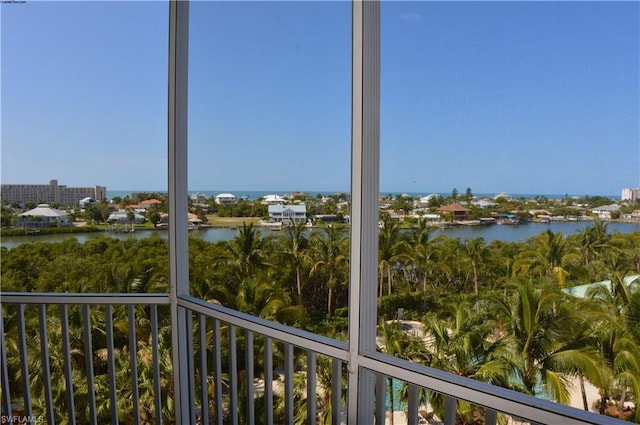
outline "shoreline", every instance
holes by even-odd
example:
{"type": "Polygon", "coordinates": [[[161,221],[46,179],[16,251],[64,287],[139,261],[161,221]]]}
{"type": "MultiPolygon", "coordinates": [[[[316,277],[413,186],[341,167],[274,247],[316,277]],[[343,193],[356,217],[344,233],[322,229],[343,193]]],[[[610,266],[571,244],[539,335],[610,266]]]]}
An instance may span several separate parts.
{"type": "MultiPolygon", "coordinates": [[[[110,231],[107,226],[102,224],[97,226],[89,225],[84,222],[74,222],[72,226],[61,228],[51,228],[35,229],[38,231],[33,233],[33,229],[13,228],[0,228],[0,237],[28,237],[54,235],[64,235],[105,232],[106,233],[126,233],[123,231],[110,231]]],[[[259,226],[258,224],[261,219],[257,217],[217,217],[214,223],[207,223],[199,225],[195,230],[206,229],[234,229],[240,227],[245,223],[252,223],[259,229],[270,229],[272,228],[259,226]]],[[[496,223],[486,224],[478,224],[466,222],[435,222],[430,224],[441,230],[448,230],[461,227],[488,227],[501,225],[496,223]]],[[[527,221],[516,224],[510,224],[509,226],[517,227],[532,224],[546,226],[556,223],[591,223],[597,221],[593,219],[587,220],[566,220],[553,220],[549,222],[544,222],[527,221]]],[[[599,220],[605,224],[615,223],[634,224],[640,224],[640,220],[636,219],[628,219],[621,219],[599,220]]],[[[167,231],[167,226],[151,227],[133,225],[134,233],[137,231],[167,231]]],[[[319,228],[324,226],[318,225],[313,225],[312,228],[319,228]]]]}

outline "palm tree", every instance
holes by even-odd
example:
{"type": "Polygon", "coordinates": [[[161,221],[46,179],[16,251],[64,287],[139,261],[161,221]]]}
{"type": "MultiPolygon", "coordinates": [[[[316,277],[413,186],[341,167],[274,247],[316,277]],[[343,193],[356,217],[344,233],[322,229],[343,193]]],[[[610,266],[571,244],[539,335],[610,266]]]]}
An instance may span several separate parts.
{"type": "Polygon", "coordinates": [[[483,238],[473,238],[465,241],[464,246],[464,251],[468,258],[471,263],[473,272],[474,292],[476,296],[479,294],[478,289],[478,265],[487,258],[488,254],[488,250],[483,238]]]}
{"type": "Polygon", "coordinates": [[[327,314],[330,318],[333,312],[333,294],[336,287],[344,285],[347,277],[345,272],[348,268],[348,247],[349,240],[346,234],[344,226],[336,225],[330,225],[324,228],[324,234],[320,233],[313,233],[311,240],[311,247],[313,262],[310,272],[310,275],[318,274],[323,271],[328,274],[326,284],[328,292],[327,309],[327,314]]]}
{"type": "Polygon", "coordinates": [[[612,248],[608,243],[610,239],[610,236],[607,232],[607,225],[601,221],[597,220],[593,224],[592,226],[586,227],[579,232],[577,236],[580,250],[586,267],[588,268],[590,263],[592,260],[601,256],[604,250],[612,248]]]}
{"type": "Polygon", "coordinates": [[[249,224],[243,223],[242,228],[239,228],[236,237],[230,241],[224,243],[226,249],[224,260],[232,264],[236,271],[239,280],[244,277],[250,278],[254,276],[256,269],[263,265],[264,259],[264,254],[263,250],[264,242],[260,231],[255,228],[252,223],[249,224]]]}
{"type": "Polygon", "coordinates": [[[562,293],[553,284],[544,284],[536,285],[529,282],[522,284],[513,284],[514,295],[506,302],[494,297],[489,298],[490,309],[503,323],[505,330],[509,335],[510,348],[523,391],[532,395],[538,395],[543,391],[551,398],[562,403],[567,403],[569,398],[568,379],[569,375],[583,375],[596,385],[605,381],[606,371],[602,369],[602,362],[593,346],[594,332],[588,318],[577,311],[572,303],[563,298],[562,293]]]}
{"type": "Polygon", "coordinates": [[[407,242],[410,248],[408,254],[409,261],[415,268],[416,276],[416,280],[422,283],[423,292],[426,293],[428,280],[434,271],[440,271],[451,275],[451,269],[446,263],[439,261],[436,245],[430,237],[435,228],[428,225],[426,220],[420,220],[417,227],[412,228],[407,242]]]}
{"type": "MultiPolygon", "coordinates": [[[[515,371],[515,365],[510,359],[507,334],[496,332],[499,327],[496,321],[483,312],[487,310],[487,304],[481,300],[474,302],[470,296],[452,296],[445,304],[443,314],[437,315],[432,313],[425,316],[424,323],[426,347],[430,354],[428,364],[429,366],[458,375],[508,388],[512,387],[510,380],[515,371]]],[[[477,408],[461,401],[458,406],[457,418],[460,423],[476,423],[477,408]]],[[[439,394],[432,394],[430,401],[433,407],[440,412],[444,407],[444,400],[439,394]]]]}
{"type": "Polygon", "coordinates": [[[389,219],[384,219],[382,228],[379,234],[378,252],[379,270],[379,295],[382,296],[383,279],[387,279],[388,295],[391,295],[393,283],[393,270],[397,263],[405,257],[406,247],[406,242],[402,237],[400,230],[399,222],[389,219]]]}
{"type": "MultiPolygon", "coordinates": [[[[633,321],[637,314],[637,305],[633,305],[633,300],[640,301],[639,292],[632,294],[623,279],[616,279],[620,281],[612,284],[612,290],[603,286],[596,286],[587,293],[588,298],[585,303],[587,308],[582,307],[583,314],[589,311],[596,333],[598,350],[606,363],[607,368],[612,372],[600,388],[600,413],[605,413],[608,398],[617,390],[620,394],[618,410],[622,410],[627,389],[631,389],[637,400],[640,395],[640,341],[634,333],[637,329],[638,323],[633,321]]],[[[640,420],[640,413],[636,409],[635,421],[640,420]]]]}
{"type": "Polygon", "coordinates": [[[534,239],[534,246],[523,253],[514,266],[515,270],[536,276],[544,276],[550,279],[556,276],[560,285],[563,285],[569,273],[565,267],[569,262],[579,260],[580,256],[574,252],[570,252],[566,243],[564,236],[561,232],[555,233],[550,230],[547,230],[534,239]]]}
{"type": "Polygon", "coordinates": [[[288,227],[285,228],[281,238],[282,248],[281,252],[294,268],[296,280],[296,288],[298,296],[302,300],[302,263],[306,255],[306,250],[310,242],[304,233],[305,229],[305,222],[297,222],[288,227]]]}

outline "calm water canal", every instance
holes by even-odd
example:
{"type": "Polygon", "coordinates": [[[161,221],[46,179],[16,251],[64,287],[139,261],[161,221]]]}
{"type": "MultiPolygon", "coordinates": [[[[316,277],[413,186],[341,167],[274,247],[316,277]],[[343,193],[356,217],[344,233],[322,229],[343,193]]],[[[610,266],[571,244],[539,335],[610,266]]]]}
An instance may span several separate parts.
{"type": "MultiPolygon", "coordinates": [[[[494,240],[502,240],[508,242],[523,241],[548,229],[554,232],[561,232],[566,235],[571,235],[592,224],[586,221],[579,222],[553,222],[549,224],[531,223],[516,225],[500,225],[496,224],[483,226],[462,226],[446,229],[439,229],[434,232],[434,237],[442,234],[452,238],[469,239],[482,237],[488,243],[494,240]]],[[[104,232],[96,233],[35,236],[3,237],[0,241],[0,246],[10,249],[23,243],[34,242],[58,242],[74,238],[81,243],[100,236],[108,236],[120,239],[145,238],[154,235],[167,238],[169,233],[165,230],[139,230],[134,233],[110,233],[104,232]]],[[[213,242],[232,239],[237,233],[237,229],[227,228],[205,228],[189,232],[191,236],[208,241],[213,242]]],[[[607,228],[609,233],[615,232],[626,233],[640,232],[640,222],[629,223],[619,222],[609,222],[607,228]]],[[[279,232],[267,229],[261,229],[263,235],[275,235],[279,232]]]]}

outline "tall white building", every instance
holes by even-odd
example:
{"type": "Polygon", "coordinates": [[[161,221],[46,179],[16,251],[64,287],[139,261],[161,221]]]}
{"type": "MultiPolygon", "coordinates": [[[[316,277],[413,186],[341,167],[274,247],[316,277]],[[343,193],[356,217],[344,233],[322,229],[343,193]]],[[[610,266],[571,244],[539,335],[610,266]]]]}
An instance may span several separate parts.
{"type": "Polygon", "coordinates": [[[640,200],[640,188],[624,188],[623,190],[622,188],[621,200],[624,201],[632,201],[640,200]]]}
{"type": "Polygon", "coordinates": [[[48,185],[44,184],[1,184],[0,198],[3,202],[10,203],[19,203],[24,204],[33,202],[50,204],[57,203],[67,205],[78,205],[79,201],[87,197],[93,198],[99,201],[106,200],[107,190],[105,186],[82,187],[68,187],[65,185],[59,185],[57,180],[53,179],[48,185]]]}

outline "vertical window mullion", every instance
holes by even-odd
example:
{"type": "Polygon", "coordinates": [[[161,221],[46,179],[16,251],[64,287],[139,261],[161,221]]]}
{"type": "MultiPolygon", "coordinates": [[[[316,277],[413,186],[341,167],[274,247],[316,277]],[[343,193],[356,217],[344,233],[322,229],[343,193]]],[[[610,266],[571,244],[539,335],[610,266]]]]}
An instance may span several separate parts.
{"type": "Polygon", "coordinates": [[[374,399],[374,375],[359,368],[359,357],[375,351],[375,340],[377,317],[376,300],[377,268],[380,128],[380,2],[353,0],[352,7],[352,122],[351,188],[351,234],[349,318],[349,386],[348,415],[350,423],[373,423],[374,399]]]}

